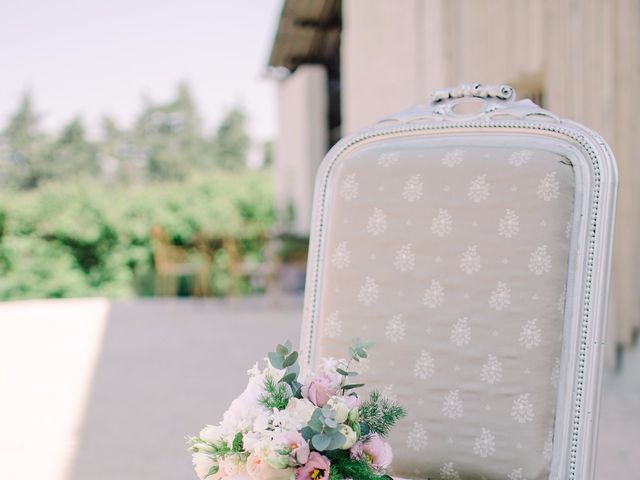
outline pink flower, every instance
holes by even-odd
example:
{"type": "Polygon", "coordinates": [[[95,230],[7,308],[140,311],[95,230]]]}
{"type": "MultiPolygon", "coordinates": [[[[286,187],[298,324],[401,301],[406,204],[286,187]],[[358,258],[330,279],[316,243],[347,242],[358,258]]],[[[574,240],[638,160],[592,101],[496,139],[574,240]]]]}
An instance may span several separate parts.
{"type": "Polygon", "coordinates": [[[357,442],[350,450],[351,457],[355,459],[367,458],[375,470],[381,472],[387,469],[393,461],[393,453],[390,445],[386,442],[377,434],[373,434],[367,438],[365,442],[357,442]]]}
{"type": "Polygon", "coordinates": [[[309,458],[310,450],[308,442],[304,439],[300,433],[296,431],[290,431],[283,434],[283,439],[285,446],[291,449],[290,455],[295,462],[300,465],[306,464],[309,458]]]}
{"type": "Polygon", "coordinates": [[[296,470],[296,480],[316,480],[327,479],[329,478],[330,462],[328,458],[316,452],[312,451],[306,464],[296,470]]]}
{"type": "Polygon", "coordinates": [[[322,408],[337,391],[336,380],[326,373],[325,372],[324,374],[320,374],[313,378],[303,386],[301,391],[304,398],[308,399],[310,401],[315,405],[322,408]]]}

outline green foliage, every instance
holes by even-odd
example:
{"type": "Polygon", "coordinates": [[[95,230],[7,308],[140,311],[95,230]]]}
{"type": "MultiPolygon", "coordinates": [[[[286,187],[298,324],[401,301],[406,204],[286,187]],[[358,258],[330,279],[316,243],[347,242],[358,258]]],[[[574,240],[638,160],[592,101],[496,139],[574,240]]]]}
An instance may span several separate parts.
{"type": "Polygon", "coordinates": [[[246,132],[246,115],[240,108],[235,108],[229,111],[218,128],[214,142],[216,155],[216,161],[218,166],[224,169],[231,170],[237,170],[246,166],[247,155],[250,144],[250,139],[246,132]]]}
{"type": "Polygon", "coordinates": [[[271,376],[267,376],[265,380],[265,394],[258,401],[266,408],[270,410],[274,409],[281,410],[285,409],[292,395],[291,387],[287,384],[282,382],[276,382],[271,376]]]}
{"type": "Polygon", "coordinates": [[[229,265],[221,246],[222,237],[238,238],[241,243],[241,254],[260,260],[265,234],[276,220],[270,171],[249,171],[233,173],[213,171],[206,174],[189,176],[184,181],[142,186],[134,189],[121,186],[108,187],[92,179],[80,184],[51,184],[26,192],[0,191],[0,299],[51,298],[89,296],[122,297],[153,294],[153,254],[150,233],[154,225],[163,225],[171,243],[191,248],[201,234],[215,253],[211,281],[217,294],[225,294],[229,286],[229,265]]]}
{"type": "Polygon", "coordinates": [[[394,425],[407,414],[406,409],[397,403],[390,400],[385,397],[378,391],[373,391],[370,395],[369,399],[362,403],[359,408],[360,422],[366,426],[371,433],[377,433],[382,436],[387,436],[394,425]]]}
{"type": "Polygon", "coordinates": [[[392,480],[391,476],[377,474],[372,468],[369,462],[364,459],[359,460],[351,459],[348,452],[343,450],[328,452],[323,453],[331,460],[330,476],[330,480],[344,480],[348,479],[369,480],[392,480]]]}

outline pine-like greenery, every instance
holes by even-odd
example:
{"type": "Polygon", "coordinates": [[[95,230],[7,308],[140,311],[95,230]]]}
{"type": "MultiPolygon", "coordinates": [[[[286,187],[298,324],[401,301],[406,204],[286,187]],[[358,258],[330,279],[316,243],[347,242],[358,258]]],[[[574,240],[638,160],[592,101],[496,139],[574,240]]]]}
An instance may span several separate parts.
{"type": "Polygon", "coordinates": [[[285,409],[292,395],[291,387],[287,384],[283,382],[276,382],[271,376],[267,376],[265,380],[265,389],[266,393],[259,400],[264,407],[270,410],[274,409],[281,410],[285,409]]]}
{"type": "Polygon", "coordinates": [[[397,403],[392,401],[385,397],[378,391],[373,391],[370,395],[369,399],[362,403],[359,408],[360,422],[364,423],[372,433],[377,433],[382,436],[387,436],[394,425],[407,414],[406,409],[397,403]]]}
{"type": "Polygon", "coordinates": [[[330,459],[331,464],[329,480],[343,480],[347,479],[360,480],[393,480],[387,475],[381,475],[375,472],[369,463],[364,459],[359,460],[351,459],[347,451],[340,450],[323,453],[330,459]]]}

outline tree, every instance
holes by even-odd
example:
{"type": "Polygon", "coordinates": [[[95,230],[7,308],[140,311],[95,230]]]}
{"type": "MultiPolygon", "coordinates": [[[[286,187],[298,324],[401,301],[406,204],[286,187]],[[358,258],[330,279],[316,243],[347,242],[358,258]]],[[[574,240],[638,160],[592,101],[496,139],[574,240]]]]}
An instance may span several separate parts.
{"type": "Polygon", "coordinates": [[[217,165],[228,170],[237,170],[246,167],[247,156],[250,145],[250,138],[246,131],[246,116],[243,110],[237,107],[233,107],[227,114],[218,128],[214,143],[215,160],[217,165]]]}
{"type": "Polygon", "coordinates": [[[32,97],[30,92],[25,92],[21,98],[17,111],[11,116],[3,134],[8,150],[8,164],[6,168],[5,183],[23,189],[29,189],[37,187],[48,176],[45,151],[46,145],[46,139],[39,128],[39,116],[34,110],[32,97]]]}
{"type": "Polygon", "coordinates": [[[80,175],[94,175],[98,172],[97,155],[97,149],[95,145],[86,138],[86,130],[83,122],[80,117],[76,117],[63,127],[62,131],[57,139],[51,146],[49,153],[49,158],[48,167],[51,172],[50,177],[68,178],[80,175]]]}

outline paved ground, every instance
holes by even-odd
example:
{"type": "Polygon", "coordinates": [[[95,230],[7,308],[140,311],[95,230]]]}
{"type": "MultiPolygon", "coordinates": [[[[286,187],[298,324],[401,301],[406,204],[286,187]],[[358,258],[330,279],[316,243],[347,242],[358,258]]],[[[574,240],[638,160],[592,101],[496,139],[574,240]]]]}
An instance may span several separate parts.
{"type": "MultiPolygon", "coordinates": [[[[244,387],[243,376],[231,376],[223,385],[215,381],[220,371],[239,372],[278,342],[290,337],[295,343],[299,334],[301,299],[285,299],[278,305],[268,304],[262,299],[227,302],[221,301],[161,300],[112,303],[99,299],[62,301],[39,301],[0,304],[0,479],[23,480],[137,480],[142,479],[169,480],[194,478],[183,440],[184,435],[219,417],[232,398],[244,387]]],[[[640,350],[629,353],[622,374],[606,373],[597,480],[640,479],[640,350]]]]}

